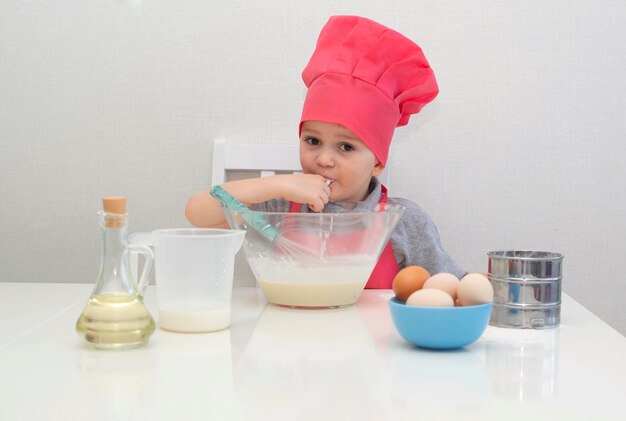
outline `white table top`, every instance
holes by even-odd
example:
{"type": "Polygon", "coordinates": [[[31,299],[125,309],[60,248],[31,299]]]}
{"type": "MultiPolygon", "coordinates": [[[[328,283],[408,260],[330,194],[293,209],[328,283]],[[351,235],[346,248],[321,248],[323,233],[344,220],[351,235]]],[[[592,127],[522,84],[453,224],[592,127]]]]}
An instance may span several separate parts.
{"type": "MultiPolygon", "coordinates": [[[[234,292],[232,322],[229,330],[207,334],[176,334],[157,329],[146,347],[127,351],[98,351],[84,348],[73,326],[94,286],[83,284],[34,284],[0,283],[0,420],[260,420],[333,420],[473,419],[496,420],[625,419],[626,377],[626,339],[564,293],[561,328],[541,331],[489,328],[476,343],[456,351],[429,351],[409,345],[394,331],[388,308],[389,291],[364,291],[356,306],[335,310],[293,310],[267,305],[257,288],[237,288],[234,292]]],[[[154,287],[149,287],[144,300],[158,323],[154,287]]]]}

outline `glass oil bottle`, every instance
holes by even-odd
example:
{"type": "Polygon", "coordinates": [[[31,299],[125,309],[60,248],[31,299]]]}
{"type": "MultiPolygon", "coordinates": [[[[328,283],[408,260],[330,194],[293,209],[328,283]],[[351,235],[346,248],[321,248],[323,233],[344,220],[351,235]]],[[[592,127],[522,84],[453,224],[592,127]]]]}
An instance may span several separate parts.
{"type": "Polygon", "coordinates": [[[99,214],[103,242],[99,277],[95,287],[85,307],[76,324],[76,330],[88,346],[99,349],[122,349],[136,347],[146,344],[155,329],[155,323],[143,302],[143,295],[154,258],[151,250],[146,247],[128,246],[127,237],[126,197],[104,197],[103,202],[103,209],[99,214]],[[137,284],[131,279],[128,262],[128,257],[131,252],[145,254],[146,262],[141,279],[137,284]]]}

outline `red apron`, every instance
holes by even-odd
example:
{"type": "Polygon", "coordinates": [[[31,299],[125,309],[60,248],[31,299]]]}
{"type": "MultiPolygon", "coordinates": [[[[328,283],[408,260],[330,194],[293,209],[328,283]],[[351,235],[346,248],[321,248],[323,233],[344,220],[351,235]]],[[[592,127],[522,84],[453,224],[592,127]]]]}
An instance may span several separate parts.
{"type": "MultiPolygon", "coordinates": [[[[393,279],[398,272],[399,268],[392,250],[391,241],[388,241],[378,261],[371,274],[365,287],[367,289],[391,289],[393,279]]],[[[289,212],[296,213],[300,211],[303,204],[294,202],[290,202],[289,212]]],[[[387,203],[387,190],[385,186],[381,186],[381,197],[379,203],[387,203]]]]}

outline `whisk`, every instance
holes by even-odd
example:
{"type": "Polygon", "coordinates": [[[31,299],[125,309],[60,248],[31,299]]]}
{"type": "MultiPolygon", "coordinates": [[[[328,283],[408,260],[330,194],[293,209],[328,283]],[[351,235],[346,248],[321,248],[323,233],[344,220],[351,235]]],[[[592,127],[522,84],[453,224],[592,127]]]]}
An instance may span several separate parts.
{"type": "Polygon", "coordinates": [[[260,214],[252,211],[218,185],[211,189],[210,194],[224,206],[232,210],[239,212],[244,221],[267,240],[272,243],[283,254],[287,257],[297,259],[314,257],[318,255],[317,251],[313,249],[280,235],[277,229],[267,222],[267,220],[260,214]]]}

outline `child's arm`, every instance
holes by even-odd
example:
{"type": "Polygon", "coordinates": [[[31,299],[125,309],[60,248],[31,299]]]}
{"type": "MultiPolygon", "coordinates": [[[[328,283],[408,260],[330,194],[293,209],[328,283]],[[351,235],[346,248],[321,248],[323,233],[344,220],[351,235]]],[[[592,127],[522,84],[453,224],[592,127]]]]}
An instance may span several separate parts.
{"type": "MultiPolygon", "coordinates": [[[[286,174],[259,178],[240,180],[224,183],[221,187],[238,200],[246,205],[258,203],[273,199],[280,198],[291,201],[308,204],[315,211],[321,211],[329,200],[330,190],[324,177],[314,174],[286,174]]],[[[185,211],[185,215],[192,224],[199,227],[228,227],[228,226],[218,201],[211,196],[208,189],[194,195],[189,199],[185,211]]]]}

